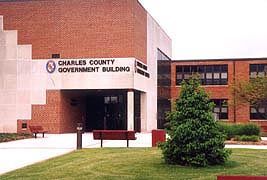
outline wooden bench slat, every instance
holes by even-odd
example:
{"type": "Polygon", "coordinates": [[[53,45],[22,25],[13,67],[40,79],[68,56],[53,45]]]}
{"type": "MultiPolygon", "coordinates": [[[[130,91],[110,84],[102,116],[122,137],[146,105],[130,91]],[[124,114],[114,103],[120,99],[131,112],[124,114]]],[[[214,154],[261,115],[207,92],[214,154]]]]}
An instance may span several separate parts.
{"type": "Polygon", "coordinates": [[[130,140],[134,140],[136,139],[135,134],[135,132],[133,131],[129,131],[125,130],[121,131],[117,130],[102,130],[104,131],[98,130],[94,130],[93,133],[94,139],[101,139],[100,134],[101,132],[102,134],[102,139],[105,140],[125,140],[127,139],[126,134],[127,132],[128,134],[128,139],[130,140]]]}
{"type": "Polygon", "coordinates": [[[34,134],[35,138],[37,138],[37,134],[40,133],[42,133],[43,134],[43,138],[44,138],[44,134],[46,133],[49,131],[45,131],[42,126],[36,126],[30,125],[29,127],[31,132],[34,134]]]}
{"type": "Polygon", "coordinates": [[[127,148],[129,145],[129,140],[136,140],[135,133],[135,131],[121,130],[93,130],[93,138],[101,140],[101,148],[103,144],[103,140],[127,140],[127,148]]]}

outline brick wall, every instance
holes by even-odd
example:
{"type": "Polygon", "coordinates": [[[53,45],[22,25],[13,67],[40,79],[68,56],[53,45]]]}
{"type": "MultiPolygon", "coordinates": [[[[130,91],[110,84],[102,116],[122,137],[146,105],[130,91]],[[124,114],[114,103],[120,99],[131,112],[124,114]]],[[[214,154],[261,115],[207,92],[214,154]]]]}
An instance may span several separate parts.
{"type": "Polygon", "coordinates": [[[141,60],[145,63],[147,63],[147,53],[146,55],[147,49],[147,15],[146,10],[145,12],[143,8],[140,8],[140,4],[133,1],[134,3],[134,9],[133,13],[134,19],[134,41],[133,45],[134,57],[141,60]],[[145,44],[145,48],[144,46],[145,44]]]}
{"type": "Polygon", "coordinates": [[[43,1],[0,2],[0,14],[5,17],[4,26],[6,30],[13,29],[17,29],[19,34],[19,44],[32,44],[33,54],[33,59],[44,59],[51,58],[51,54],[56,53],[60,53],[62,58],[88,58],[111,57],[135,57],[146,63],[146,12],[142,6],[135,0],[105,0],[101,1],[97,0],[56,0],[52,1],[48,0],[43,1]]]}
{"type": "MultiPolygon", "coordinates": [[[[242,59],[238,60],[228,59],[226,60],[206,60],[208,61],[203,60],[181,61],[174,61],[171,66],[171,96],[173,100],[177,98],[180,90],[180,86],[176,86],[176,65],[209,65],[228,64],[228,85],[213,85],[203,86],[210,95],[211,99],[228,99],[229,103],[233,103],[233,98],[231,92],[230,86],[234,81],[234,66],[235,68],[235,77],[236,81],[241,80],[249,80],[249,64],[267,64],[267,59],[242,59]],[[235,66],[233,65],[235,61],[235,66]]],[[[236,123],[255,123],[261,126],[267,125],[267,121],[255,121],[257,120],[250,121],[250,109],[248,104],[246,105],[238,105],[236,108],[236,123]]],[[[228,111],[228,122],[233,123],[234,121],[234,110],[233,106],[229,106],[228,111]]]]}
{"type": "Polygon", "coordinates": [[[32,125],[42,125],[44,129],[51,133],[71,133],[76,132],[77,123],[82,123],[82,117],[85,116],[85,100],[80,97],[75,96],[75,93],[68,93],[67,91],[57,90],[49,90],[46,92],[47,96],[47,101],[45,105],[32,105],[32,120],[18,120],[17,127],[17,132],[21,133],[30,132],[28,128],[24,130],[21,128],[23,123],[27,123],[27,126],[32,125]],[[75,103],[71,102],[75,99],[75,103]]]}
{"type": "Polygon", "coordinates": [[[78,96],[78,97],[72,94],[73,93],[69,93],[66,91],[61,91],[61,100],[62,98],[61,104],[62,110],[61,108],[61,113],[60,117],[62,118],[60,123],[60,132],[68,133],[75,132],[76,132],[77,123],[83,123],[84,126],[85,124],[86,123],[82,121],[86,120],[82,118],[86,116],[85,114],[86,104],[85,99],[82,98],[84,97],[78,96]]]}
{"type": "Polygon", "coordinates": [[[22,130],[21,125],[23,123],[27,123],[28,126],[31,125],[42,125],[44,129],[48,131],[50,133],[59,133],[61,132],[60,128],[60,124],[62,120],[62,117],[60,116],[62,112],[62,107],[61,103],[62,99],[61,96],[61,92],[58,90],[50,90],[45,93],[47,94],[46,105],[32,105],[32,119],[30,120],[18,120],[18,124],[17,129],[18,132],[29,132],[28,128],[26,130],[22,130]]]}

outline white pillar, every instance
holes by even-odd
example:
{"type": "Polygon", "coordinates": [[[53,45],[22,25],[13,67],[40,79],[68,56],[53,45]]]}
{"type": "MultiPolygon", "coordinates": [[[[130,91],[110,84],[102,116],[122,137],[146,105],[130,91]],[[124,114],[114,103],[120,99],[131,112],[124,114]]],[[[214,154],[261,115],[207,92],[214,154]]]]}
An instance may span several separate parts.
{"type": "Polygon", "coordinates": [[[134,130],[134,92],[133,90],[129,90],[127,93],[127,130],[134,130]]]}
{"type": "Polygon", "coordinates": [[[0,16],[0,31],[3,31],[3,16],[0,16]]]}
{"type": "Polygon", "coordinates": [[[147,93],[141,92],[141,132],[147,132],[147,93]]]}

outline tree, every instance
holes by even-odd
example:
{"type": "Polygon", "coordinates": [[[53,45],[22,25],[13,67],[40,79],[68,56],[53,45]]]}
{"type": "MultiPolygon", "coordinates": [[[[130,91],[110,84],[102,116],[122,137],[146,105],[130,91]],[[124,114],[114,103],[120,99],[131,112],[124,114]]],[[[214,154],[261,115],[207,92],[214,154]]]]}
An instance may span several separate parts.
{"type": "MultiPolygon", "coordinates": [[[[234,84],[231,86],[232,92],[233,97],[234,95],[235,102],[232,104],[235,106],[248,103],[251,105],[249,106],[255,107],[256,111],[258,111],[260,107],[264,107],[267,106],[267,76],[258,76],[248,81],[241,81],[243,80],[238,81],[234,84]]],[[[266,119],[267,115],[262,113],[257,112],[260,114],[266,119]]]]}
{"type": "Polygon", "coordinates": [[[168,132],[169,137],[166,142],[160,145],[166,163],[171,164],[177,164],[189,166],[202,166],[224,164],[230,155],[230,151],[224,149],[225,136],[219,131],[217,123],[214,119],[212,112],[214,105],[210,100],[208,95],[203,89],[199,87],[200,83],[199,78],[192,78],[187,82],[183,81],[179,97],[175,103],[175,110],[171,112],[167,115],[168,125],[167,134],[168,132]]]}

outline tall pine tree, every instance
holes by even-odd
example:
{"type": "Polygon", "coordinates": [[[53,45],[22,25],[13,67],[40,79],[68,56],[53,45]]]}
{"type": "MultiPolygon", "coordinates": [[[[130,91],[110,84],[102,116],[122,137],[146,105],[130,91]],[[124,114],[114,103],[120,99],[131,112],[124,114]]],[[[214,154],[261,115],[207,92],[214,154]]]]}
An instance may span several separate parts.
{"type": "Polygon", "coordinates": [[[175,103],[176,109],[167,115],[168,124],[168,128],[167,132],[169,136],[166,142],[160,145],[166,163],[171,164],[177,164],[189,166],[202,166],[224,164],[231,153],[224,148],[225,137],[218,129],[217,123],[214,119],[212,112],[214,105],[210,100],[208,95],[203,88],[200,88],[200,82],[198,78],[192,78],[187,82],[183,81],[179,97],[175,103]]]}

